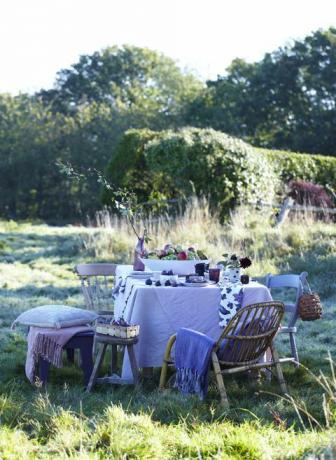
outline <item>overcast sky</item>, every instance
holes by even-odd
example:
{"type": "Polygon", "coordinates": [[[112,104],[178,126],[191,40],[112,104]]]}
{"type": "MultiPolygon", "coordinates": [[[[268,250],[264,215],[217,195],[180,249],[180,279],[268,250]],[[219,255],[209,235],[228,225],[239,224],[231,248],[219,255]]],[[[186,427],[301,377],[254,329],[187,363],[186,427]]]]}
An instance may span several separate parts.
{"type": "Polygon", "coordinates": [[[52,86],[57,71],[76,62],[81,54],[87,54],[111,45],[131,44],[158,50],[177,60],[181,67],[192,69],[203,79],[216,78],[217,74],[222,74],[235,56],[251,61],[259,60],[266,51],[272,51],[296,38],[302,38],[314,30],[336,26],[336,0],[104,0],[0,0],[0,52],[1,57],[0,92],[31,92],[52,86]]]}

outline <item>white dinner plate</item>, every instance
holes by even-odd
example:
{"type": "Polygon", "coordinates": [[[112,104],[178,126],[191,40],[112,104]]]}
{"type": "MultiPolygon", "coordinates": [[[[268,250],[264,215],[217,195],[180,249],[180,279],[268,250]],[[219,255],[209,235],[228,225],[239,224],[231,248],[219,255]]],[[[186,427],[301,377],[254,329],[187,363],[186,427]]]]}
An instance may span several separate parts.
{"type": "Polygon", "coordinates": [[[152,276],[153,274],[153,272],[149,271],[133,271],[129,272],[128,276],[137,277],[147,277],[147,278],[152,276]]]}
{"type": "Polygon", "coordinates": [[[216,282],[214,281],[205,281],[207,282],[197,283],[186,283],[188,282],[181,283],[183,286],[188,287],[205,287],[216,284],[216,282]]]}

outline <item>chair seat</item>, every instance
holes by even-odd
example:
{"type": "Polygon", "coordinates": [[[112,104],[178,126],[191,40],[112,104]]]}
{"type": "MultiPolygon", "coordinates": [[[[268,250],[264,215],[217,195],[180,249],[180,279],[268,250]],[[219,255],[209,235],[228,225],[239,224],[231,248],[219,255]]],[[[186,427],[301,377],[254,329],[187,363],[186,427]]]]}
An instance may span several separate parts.
{"type": "Polygon", "coordinates": [[[94,336],[94,330],[92,330],[90,331],[80,332],[75,335],[74,337],[89,337],[94,336]]]}
{"type": "Polygon", "coordinates": [[[285,312],[288,313],[292,313],[296,311],[296,305],[292,303],[284,303],[285,307],[285,312]]]}

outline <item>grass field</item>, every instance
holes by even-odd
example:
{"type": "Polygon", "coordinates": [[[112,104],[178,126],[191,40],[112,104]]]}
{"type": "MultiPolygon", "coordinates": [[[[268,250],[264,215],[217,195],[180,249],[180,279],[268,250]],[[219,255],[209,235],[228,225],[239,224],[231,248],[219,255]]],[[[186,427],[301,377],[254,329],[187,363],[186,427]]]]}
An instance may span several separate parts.
{"type": "MultiPolygon", "coordinates": [[[[101,387],[88,396],[84,393],[79,369],[69,365],[51,372],[51,382],[46,390],[30,386],[23,373],[26,347],[24,333],[9,330],[11,323],[20,312],[34,306],[49,303],[83,304],[77,280],[73,272],[74,264],[83,261],[106,261],[129,262],[134,238],[123,221],[104,218],[105,228],[59,227],[9,222],[0,222],[0,459],[37,459],[54,458],[107,459],[132,458],[161,459],[178,458],[255,459],[292,458],[336,458],[336,380],[332,376],[328,360],[328,351],[335,356],[336,342],[336,225],[331,223],[316,222],[307,215],[296,219],[279,230],[273,228],[269,214],[258,211],[249,212],[242,209],[232,215],[230,221],[222,227],[210,214],[205,204],[194,204],[182,216],[168,222],[164,217],[150,226],[153,247],[166,242],[195,243],[215,260],[225,251],[239,251],[255,259],[250,273],[260,277],[268,272],[308,271],[312,287],[320,293],[325,309],[324,320],[299,325],[298,346],[302,363],[314,373],[325,372],[330,387],[324,400],[322,385],[304,368],[285,367],[285,375],[292,397],[315,418],[315,423],[301,413],[302,419],[297,415],[294,402],[288,402],[273,394],[279,391],[277,384],[264,382],[260,388],[253,388],[245,376],[229,380],[228,389],[231,407],[224,411],[218,404],[218,395],[212,383],[206,401],[202,403],[195,397],[185,398],[175,392],[158,393],[157,389],[159,372],[155,372],[153,381],[144,382],[141,389],[101,387]]],[[[287,351],[286,343],[282,338],[278,343],[282,355],[287,351]]]]}

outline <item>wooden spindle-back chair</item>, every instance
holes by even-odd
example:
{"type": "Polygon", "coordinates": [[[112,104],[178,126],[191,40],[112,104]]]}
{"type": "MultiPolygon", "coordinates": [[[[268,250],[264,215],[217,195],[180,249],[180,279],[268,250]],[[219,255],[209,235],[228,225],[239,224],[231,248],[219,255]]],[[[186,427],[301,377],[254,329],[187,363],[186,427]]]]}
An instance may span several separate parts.
{"type": "Polygon", "coordinates": [[[97,311],[101,314],[113,314],[113,295],[114,281],[116,270],[116,265],[108,263],[96,263],[92,264],[80,264],[75,267],[75,271],[80,278],[82,291],[85,303],[88,309],[97,311]]]}
{"type": "Polygon", "coordinates": [[[284,301],[285,311],[287,314],[288,318],[287,322],[283,323],[278,333],[288,334],[291,348],[291,355],[294,359],[293,361],[297,368],[299,365],[299,358],[295,336],[297,332],[296,322],[299,317],[299,301],[302,294],[304,286],[307,282],[308,272],[303,272],[300,274],[292,274],[276,275],[268,274],[266,278],[266,286],[271,290],[273,298],[276,297],[275,290],[281,289],[286,295],[286,289],[295,291],[295,297],[290,303],[288,299],[284,301]]]}

